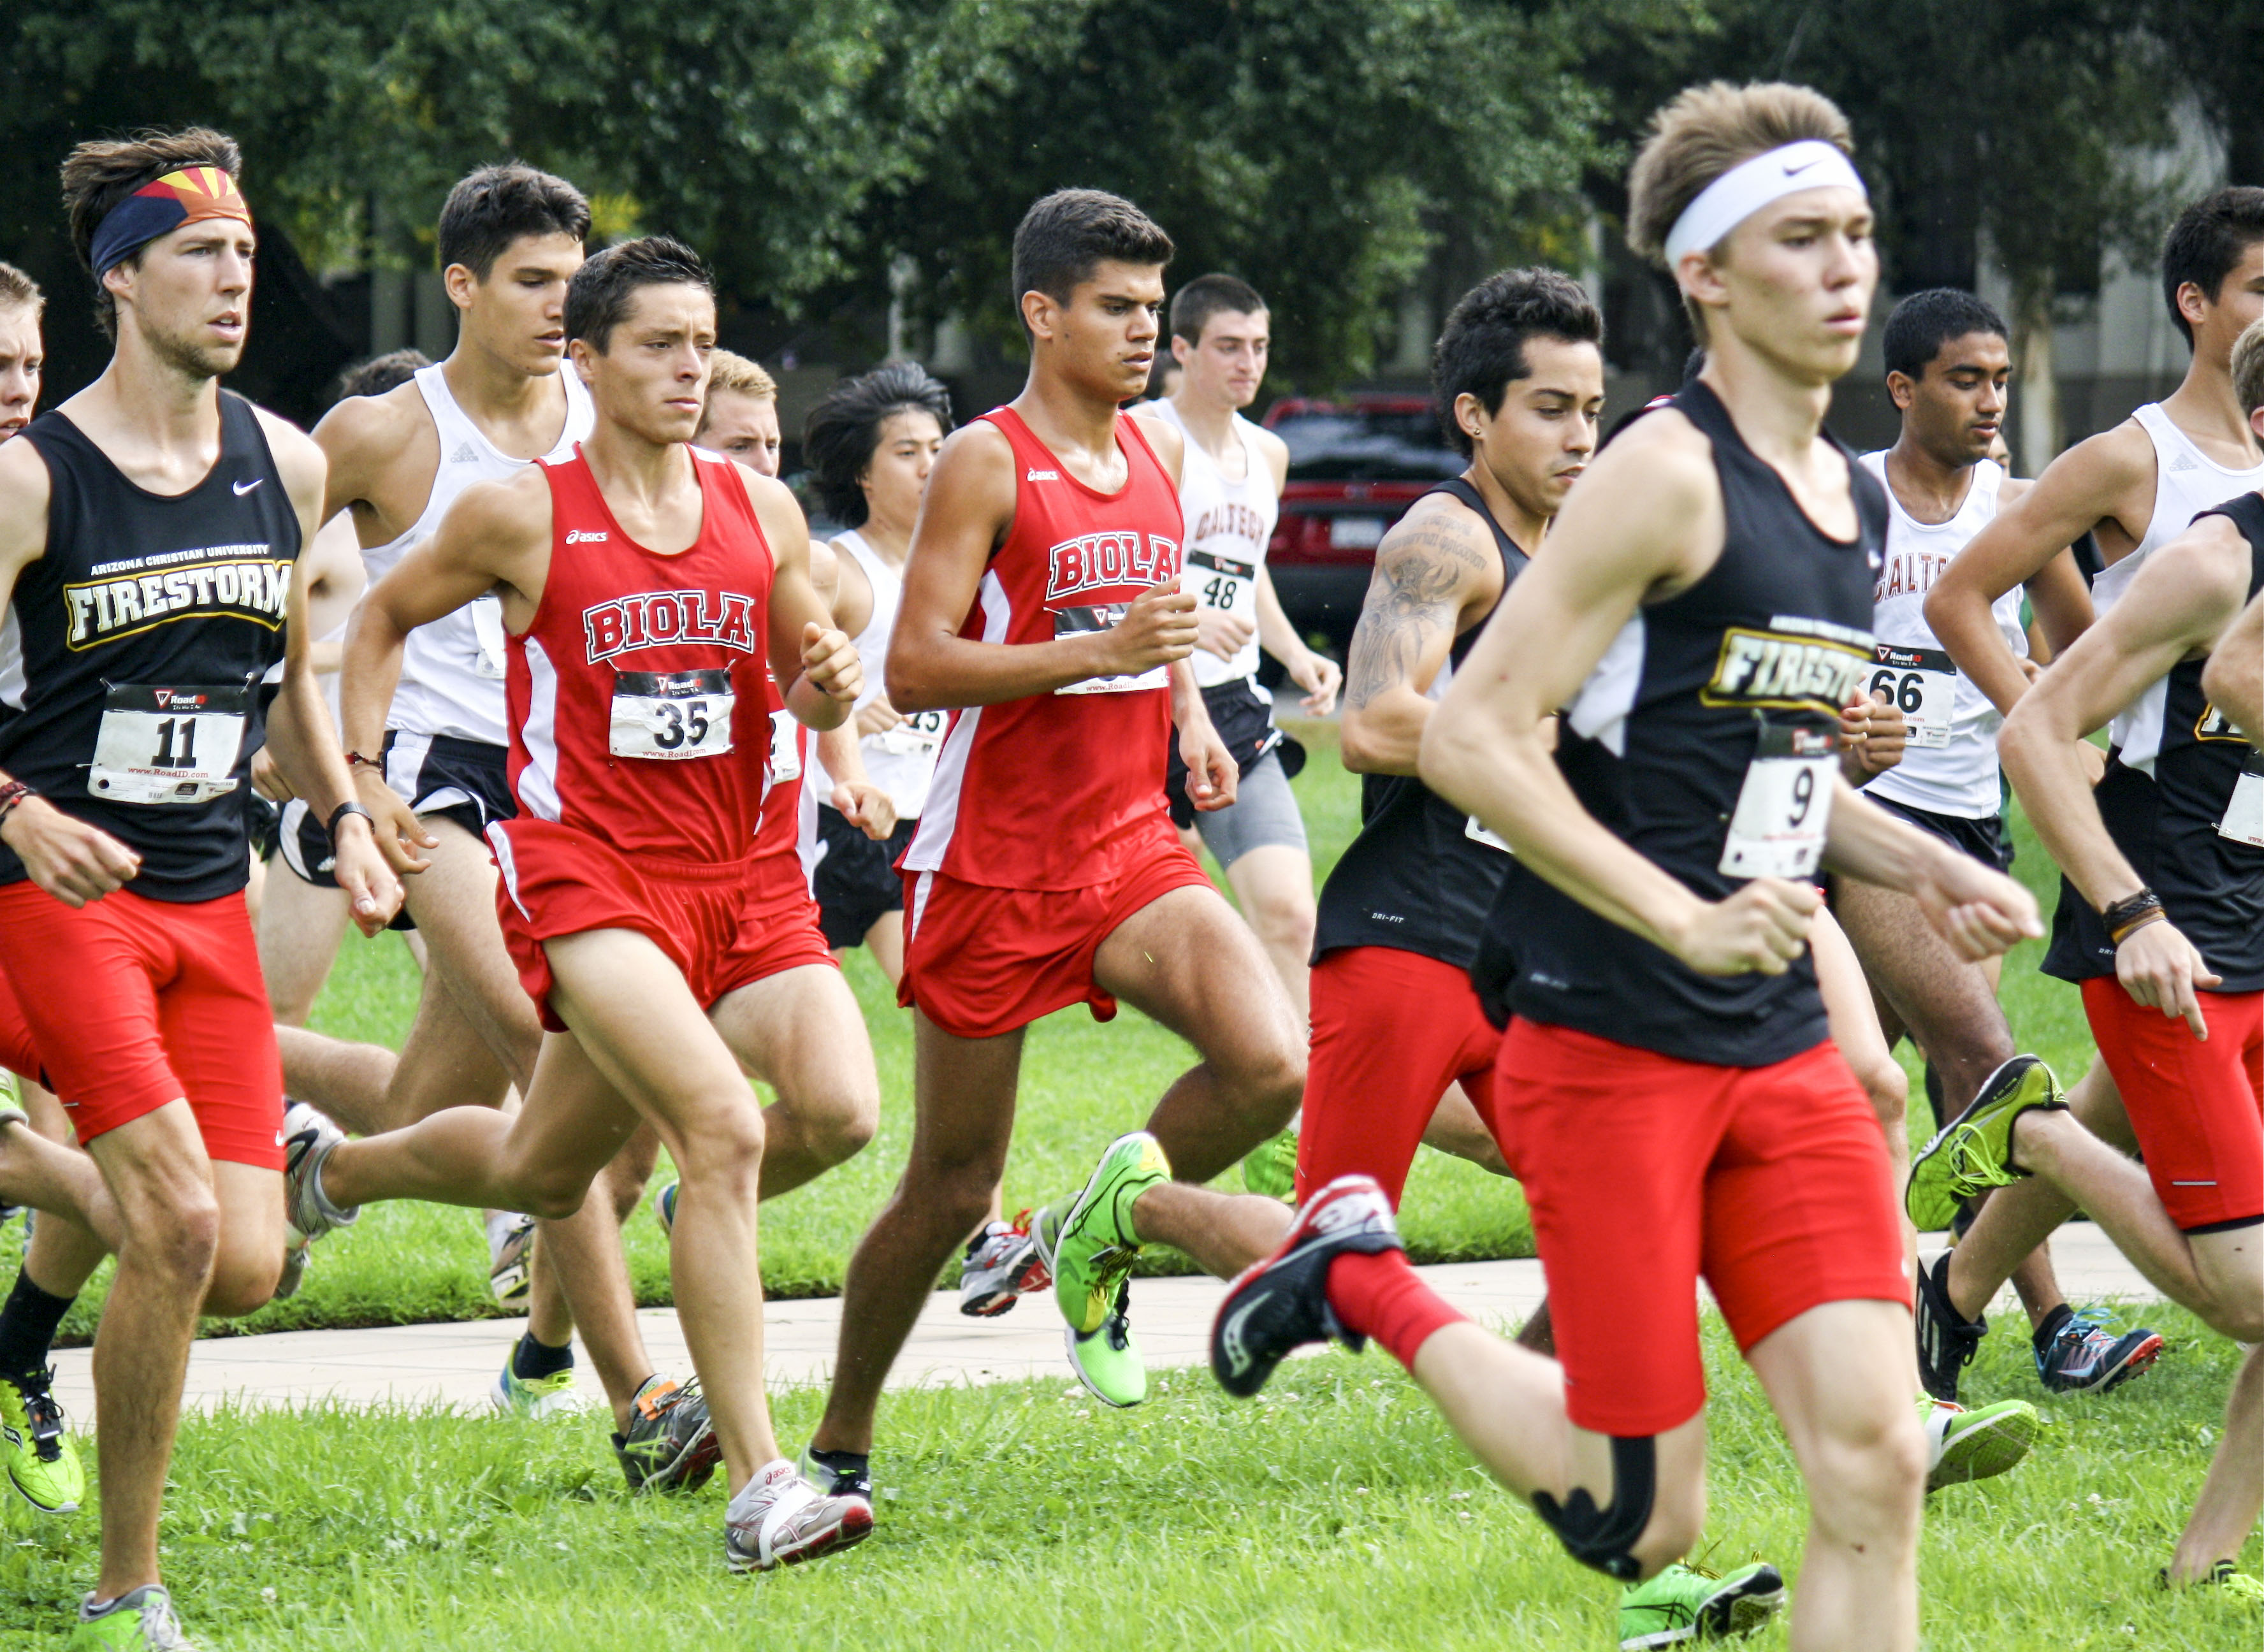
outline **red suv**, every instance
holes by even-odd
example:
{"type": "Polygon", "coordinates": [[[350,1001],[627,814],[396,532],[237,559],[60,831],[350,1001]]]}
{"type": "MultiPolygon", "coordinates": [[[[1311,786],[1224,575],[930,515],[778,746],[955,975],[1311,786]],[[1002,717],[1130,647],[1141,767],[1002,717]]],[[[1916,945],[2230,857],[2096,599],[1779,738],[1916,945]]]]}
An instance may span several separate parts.
{"type": "Polygon", "coordinates": [[[1288,480],[1267,559],[1285,612],[1302,633],[1325,632],[1344,657],[1371,576],[1375,549],[1385,530],[1433,482],[1462,474],[1468,462],[1446,444],[1427,398],[1415,394],[1359,392],[1335,402],[1292,397],[1275,402],[1263,422],[1289,446],[1288,480]]]}

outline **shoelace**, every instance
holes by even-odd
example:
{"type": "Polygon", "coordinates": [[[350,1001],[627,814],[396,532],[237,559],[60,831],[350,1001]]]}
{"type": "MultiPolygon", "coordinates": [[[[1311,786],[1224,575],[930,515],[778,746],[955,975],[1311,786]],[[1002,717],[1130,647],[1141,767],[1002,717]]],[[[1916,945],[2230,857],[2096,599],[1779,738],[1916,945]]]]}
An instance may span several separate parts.
{"type": "Polygon", "coordinates": [[[1114,1311],[1104,1322],[1103,1330],[1108,1339],[1112,1350],[1121,1352],[1128,1345],[1128,1278],[1119,1284],[1114,1311]]]}
{"type": "Polygon", "coordinates": [[[41,1372],[21,1388],[35,1451],[40,1460],[50,1462],[59,1460],[64,1427],[62,1409],[51,1395],[52,1370],[41,1372]]]}
{"type": "Polygon", "coordinates": [[[193,1652],[191,1643],[185,1637],[168,1597],[146,1598],[140,1610],[140,1629],[146,1644],[154,1652],[193,1652]]]}
{"type": "Polygon", "coordinates": [[[1959,1181],[1982,1187],[2008,1185],[2014,1178],[1984,1150],[1981,1132],[1970,1126],[1961,1129],[1944,1148],[1952,1175],[1959,1181]]]}

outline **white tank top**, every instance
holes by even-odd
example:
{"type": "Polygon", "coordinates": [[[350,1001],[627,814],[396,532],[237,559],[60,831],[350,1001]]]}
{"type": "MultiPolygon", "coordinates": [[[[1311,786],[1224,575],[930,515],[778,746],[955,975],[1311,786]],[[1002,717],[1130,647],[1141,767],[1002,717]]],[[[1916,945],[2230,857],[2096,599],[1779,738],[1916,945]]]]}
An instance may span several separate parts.
{"type": "MultiPolygon", "coordinates": [[[[1904,509],[1887,480],[1885,452],[1864,454],[1860,462],[1883,483],[1890,511],[1883,560],[1875,585],[1874,632],[1879,661],[1865,684],[1894,698],[1912,721],[1902,763],[1870,781],[1865,791],[1910,808],[1974,820],[1997,815],[2002,806],[1996,742],[2002,718],[1986,695],[1958,670],[1925,620],[1924,604],[1932,585],[1957,554],[1996,516],[2005,471],[1985,458],[1976,466],[1964,499],[1952,518],[1940,525],[1919,522],[1904,509]]],[[[2026,657],[2028,644],[2020,619],[2024,592],[2016,585],[1992,604],[1992,614],[2016,657],[2026,657]]]]}
{"type": "MultiPolygon", "coordinates": [[[[2102,616],[2120,598],[2152,552],[2184,532],[2197,515],[2241,493],[2264,486],[2264,464],[2236,471],[2209,458],[2155,402],[2137,407],[2132,417],[2147,432],[2156,453],[2157,481],[2154,507],[2145,533],[2136,549],[2098,575],[2091,588],[2094,610],[2102,616]]],[[[2166,677],[2159,681],[2111,722],[2110,743],[2121,750],[2123,764],[2151,774],[2161,740],[2166,677]]]]}
{"type": "Polygon", "coordinates": [[[1230,662],[1199,648],[1190,658],[1198,685],[1208,689],[1253,677],[1259,666],[1256,584],[1278,517],[1279,504],[1270,471],[1253,437],[1258,427],[1237,414],[1231,416],[1233,431],[1244,452],[1244,475],[1239,482],[1230,482],[1186,426],[1170,400],[1154,403],[1160,416],[1182,431],[1186,439],[1179,489],[1184,522],[1182,590],[1194,595],[1202,605],[1233,612],[1254,627],[1252,637],[1230,662]]]}
{"type": "MultiPolygon", "coordinates": [[[[910,716],[895,728],[860,739],[860,750],[870,779],[888,793],[901,820],[917,819],[925,805],[948,713],[930,710],[910,716]]],[[[865,574],[872,589],[872,611],[867,624],[853,641],[865,668],[865,685],[855,704],[860,710],[884,691],[884,659],[901,599],[902,574],[872,548],[860,533],[853,530],[842,533],[831,544],[853,557],[865,574]]],[[[805,846],[814,845],[815,808],[820,800],[830,803],[833,784],[816,758],[814,741],[804,786],[805,846]]]]}
{"type": "MultiPolygon", "coordinates": [[[[504,712],[504,634],[500,600],[491,594],[410,634],[405,644],[401,677],[388,714],[388,728],[507,746],[504,712]]],[[[509,479],[528,463],[500,453],[454,401],[440,364],[433,364],[413,375],[435,424],[439,455],[425,510],[407,532],[387,544],[362,552],[368,578],[373,586],[414,547],[431,536],[454,502],[473,483],[509,479]]],[[[587,391],[570,366],[559,373],[566,397],[566,417],[559,440],[544,459],[563,459],[592,430],[593,414],[587,391]]]]}

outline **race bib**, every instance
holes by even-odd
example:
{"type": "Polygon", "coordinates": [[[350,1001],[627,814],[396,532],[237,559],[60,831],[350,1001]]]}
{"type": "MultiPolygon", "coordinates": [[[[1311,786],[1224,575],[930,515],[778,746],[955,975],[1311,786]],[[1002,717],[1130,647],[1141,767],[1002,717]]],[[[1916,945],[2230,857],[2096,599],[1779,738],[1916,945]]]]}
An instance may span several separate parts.
{"type": "Polygon", "coordinates": [[[1908,725],[1908,743],[1913,746],[1939,749],[1948,744],[1954,716],[1958,672],[1947,651],[1876,643],[1876,667],[1869,679],[1869,690],[1875,698],[1883,693],[1904,713],[1908,725]]]}
{"type": "Polygon", "coordinates": [[[1203,606],[1255,620],[1256,564],[1205,550],[1196,549],[1186,552],[1182,589],[1196,596],[1203,606]]]}
{"type": "MultiPolygon", "coordinates": [[[[1055,640],[1109,630],[1121,621],[1130,606],[1129,602],[1063,608],[1055,611],[1055,640]]],[[[1056,694],[1069,695],[1135,692],[1165,688],[1168,685],[1167,667],[1158,665],[1145,672],[1096,677],[1056,688],[1056,694]]]]}
{"type": "Polygon", "coordinates": [[[773,785],[798,779],[802,773],[797,721],[790,712],[782,709],[771,714],[771,740],[768,766],[770,781],[773,785]]]}
{"type": "Polygon", "coordinates": [[[873,747],[881,752],[899,756],[918,756],[932,752],[940,743],[947,725],[948,714],[938,709],[910,714],[902,722],[882,733],[867,737],[873,747]]]}
{"type": "Polygon", "coordinates": [[[2217,829],[2220,835],[2237,842],[2264,848],[2264,755],[2251,755],[2239,777],[2217,829]]]}
{"type": "Polygon", "coordinates": [[[1838,764],[1836,729],[1825,727],[1766,723],[1735,805],[1718,869],[1730,877],[1803,879],[1813,874],[1825,846],[1838,764]]]}
{"type": "Polygon", "coordinates": [[[482,679],[503,681],[506,671],[506,635],[501,599],[491,594],[479,598],[468,606],[477,642],[475,672],[482,679]]]}
{"type": "Polygon", "coordinates": [[[713,757],[732,750],[731,721],[736,700],[728,669],[669,672],[617,671],[610,721],[609,752],[615,757],[669,760],[713,757]]]}
{"type": "Polygon", "coordinates": [[[171,687],[119,684],[108,687],[86,787],[91,795],[135,805],[194,805],[236,790],[234,776],[249,711],[248,690],[241,685],[171,687]]]}
{"type": "Polygon", "coordinates": [[[1465,835],[1467,838],[1503,852],[1514,855],[1510,844],[1498,834],[1484,826],[1474,815],[1466,817],[1465,835]]]}

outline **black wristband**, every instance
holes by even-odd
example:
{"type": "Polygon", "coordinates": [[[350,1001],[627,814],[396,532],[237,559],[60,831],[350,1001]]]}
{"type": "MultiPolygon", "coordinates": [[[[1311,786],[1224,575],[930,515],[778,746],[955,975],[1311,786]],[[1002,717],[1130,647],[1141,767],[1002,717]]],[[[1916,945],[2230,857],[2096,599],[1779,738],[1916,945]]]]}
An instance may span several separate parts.
{"type": "Polygon", "coordinates": [[[326,823],[326,834],[330,838],[334,852],[337,846],[337,830],[341,820],[349,815],[358,815],[368,822],[374,837],[375,828],[374,817],[367,808],[358,801],[349,801],[340,804],[332,811],[326,823]]]}
{"type": "Polygon", "coordinates": [[[34,789],[25,782],[11,779],[0,786],[0,824],[4,824],[5,820],[25,798],[37,795],[34,789]]]}
{"type": "Polygon", "coordinates": [[[2150,888],[2142,887],[2136,894],[2110,903],[2100,910],[2101,919],[2109,936],[2111,944],[2117,946],[2134,931],[2165,916],[2160,897],[2150,888]]]}

